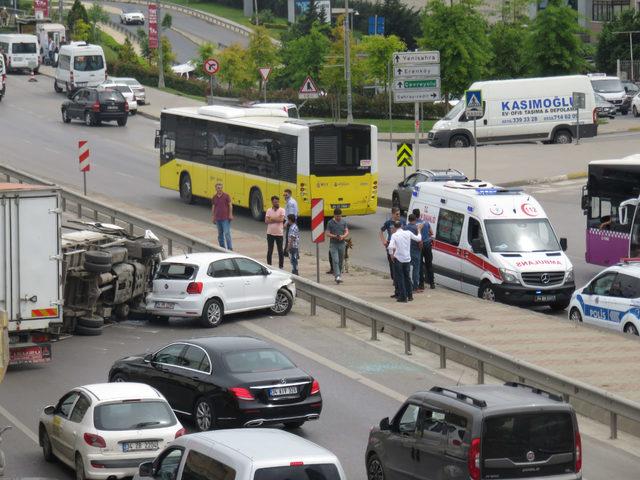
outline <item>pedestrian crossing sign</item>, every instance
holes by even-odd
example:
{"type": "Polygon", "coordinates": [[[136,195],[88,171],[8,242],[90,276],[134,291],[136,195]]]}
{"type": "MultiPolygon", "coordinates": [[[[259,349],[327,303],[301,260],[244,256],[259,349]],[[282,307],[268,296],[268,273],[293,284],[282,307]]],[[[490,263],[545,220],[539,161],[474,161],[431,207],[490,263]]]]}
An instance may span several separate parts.
{"type": "Polygon", "coordinates": [[[410,144],[405,143],[397,144],[397,149],[396,158],[398,167],[409,167],[413,166],[413,152],[410,144]]]}
{"type": "Polygon", "coordinates": [[[468,119],[479,118],[483,116],[483,111],[482,94],[480,90],[470,90],[465,92],[465,103],[466,107],[465,114],[468,119]]]}

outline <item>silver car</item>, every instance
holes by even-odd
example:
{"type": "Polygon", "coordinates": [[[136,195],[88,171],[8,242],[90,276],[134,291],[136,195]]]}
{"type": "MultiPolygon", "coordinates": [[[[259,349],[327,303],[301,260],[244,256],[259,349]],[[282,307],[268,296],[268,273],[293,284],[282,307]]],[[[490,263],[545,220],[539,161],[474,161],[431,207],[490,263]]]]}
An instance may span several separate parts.
{"type": "Polygon", "coordinates": [[[126,77],[109,77],[108,82],[112,83],[123,84],[127,85],[131,88],[135,95],[138,105],[143,105],[147,104],[146,99],[146,92],[145,88],[139,81],[134,78],[126,77]]]}

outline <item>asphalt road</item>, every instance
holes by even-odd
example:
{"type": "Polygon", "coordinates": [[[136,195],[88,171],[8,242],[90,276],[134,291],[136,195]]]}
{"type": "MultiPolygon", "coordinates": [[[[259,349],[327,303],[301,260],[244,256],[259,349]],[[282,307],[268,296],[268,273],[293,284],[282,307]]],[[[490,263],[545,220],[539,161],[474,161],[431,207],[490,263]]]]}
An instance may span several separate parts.
{"type": "MultiPolygon", "coordinates": [[[[325,322],[307,317],[308,306],[300,301],[288,317],[269,317],[262,314],[240,315],[230,319],[214,331],[201,329],[191,321],[173,321],[167,325],[150,325],[143,321],[133,320],[107,327],[101,337],[73,337],[54,344],[53,362],[47,365],[9,370],[0,392],[0,425],[21,422],[22,426],[9,432],[3,446],[9,459],[7,477],[73,478],[73,472],[58,463],[46,463],[37,444],[37,424],[39,413],[45,405],[55,403],[68,389],[79,385],[104,382],[109,368],[113,361],[125,355],[146,352],[177,339],[213,335],[249,335],[263,338],[273,343],[291,357],[294,362],[315,376],[320,382],[324,405],[320,421],[307,423],[297,433],[333,451],[340,459],[350,480],[366,479],[363,458],[369,429],[383,417],[393,415],[407,394],[436,385],[451,385],[455,382],[406,357],[393,354],[375,344],[346,335],[334,327],[335,320],[325,322]]],[[[640,458],[593,439],[583,432],[584,474],[587,480],[634,480],[640,467],[640,458]]],[[[192,428],[188,419],[183,419],[186,426],[192,428]]]]}

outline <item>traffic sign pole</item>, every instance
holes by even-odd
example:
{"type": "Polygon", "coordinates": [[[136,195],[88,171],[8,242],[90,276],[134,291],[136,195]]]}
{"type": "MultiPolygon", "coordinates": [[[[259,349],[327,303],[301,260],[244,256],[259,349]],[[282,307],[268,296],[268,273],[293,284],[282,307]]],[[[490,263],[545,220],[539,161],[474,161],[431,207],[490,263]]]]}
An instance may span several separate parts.
{"type": "Polygon", "coordinates": [[[419,133],[419,128],[420,123],[419,112],[419,103],[415,101],[414,106],[414,123],[415,131],[414,154],[416,172],[419,169],[420,152],[419,133]]]}
{"type": "Polygon", "coordinates": [[[473,122],[473,126],[474,146],[474,180],[478,178],[477,175],[477,151],[476,130],[476,124],[477,120],[474,116],[473,122]]]}

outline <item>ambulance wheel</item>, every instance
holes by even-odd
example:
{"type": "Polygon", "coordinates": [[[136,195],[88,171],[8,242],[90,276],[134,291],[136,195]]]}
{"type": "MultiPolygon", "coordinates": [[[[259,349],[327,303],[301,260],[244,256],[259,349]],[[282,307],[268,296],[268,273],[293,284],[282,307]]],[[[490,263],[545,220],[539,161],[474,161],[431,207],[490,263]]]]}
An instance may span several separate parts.
{"type": "Polygon", "coordinates": [[[570,132],[566,130],[561,130],[557,132],[556,133],[554,137],[554,143],[557,144],[568,144],[572,143],[572,136],[570,132]]]}
{"type": "Polygon", "coordinates": [[[491,283],[485,280],[480,286],[478,294],[479,298],[489,301],[496,302],[496,293],[495,289],[491,283]]]}
{"type": "Polygon", "coordinates": [[[468,137],[464,135],[454,135],[451,139],[449,143],[449,147],[452,148],[466,148],[470,146],[470,142],[468,137]]]}
{"type": "Polygon", "coordinates": [[[114,310],[115,315],[118,320],[125,320],[129,317],[130,311],[130,307],[127,303],[123,303],[117,305],[114,310]]]}

